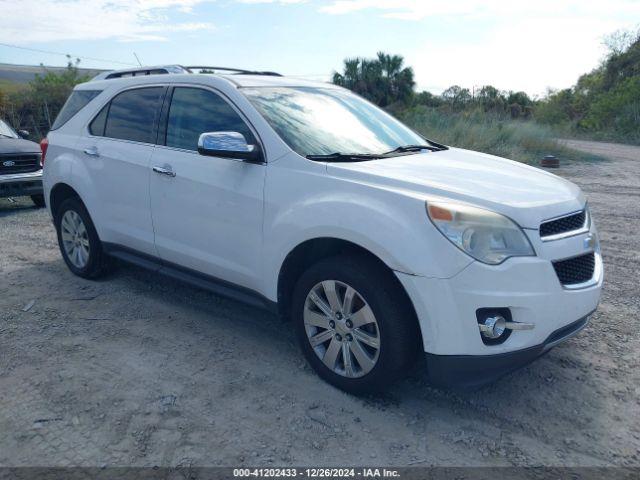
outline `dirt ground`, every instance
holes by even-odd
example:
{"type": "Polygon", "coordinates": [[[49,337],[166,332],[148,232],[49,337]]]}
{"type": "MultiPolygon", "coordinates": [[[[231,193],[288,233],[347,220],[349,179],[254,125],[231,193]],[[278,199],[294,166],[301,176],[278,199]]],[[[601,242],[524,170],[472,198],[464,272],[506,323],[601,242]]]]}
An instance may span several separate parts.
{"type": "Polygon", "coordinates": [[[640,466],[640,148],[572,141],[570,146],[610,157],[610,161],[567,165],[557,172],[583,187],[600,231],[606,271],[606,283],[601,306],[587,329],[530,366],[476,393],[460,394],[431,388],[424,379],[422,364],[387,395],[365,398],[350,396],[323,383],[305,363],[289,326],[272,315],[132,267],[122,267],[102,282],[85,281],[72,275],[62,262],[47,212],[33,208],[29,200],[0,200],[0,465],[82,466],[295,465],[463,465],[640,466]]]}

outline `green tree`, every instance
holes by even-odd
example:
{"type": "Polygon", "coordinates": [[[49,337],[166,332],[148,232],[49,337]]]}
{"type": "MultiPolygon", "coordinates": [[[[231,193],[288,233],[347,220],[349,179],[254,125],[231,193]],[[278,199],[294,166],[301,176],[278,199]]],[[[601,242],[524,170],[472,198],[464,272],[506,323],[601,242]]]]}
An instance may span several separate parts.
{"type": "Polygon", "coordinates": [[[609,53],[600,66],[589,73],[582,75],[572,88],[551,92],[535,106],[535,117],[540,121],[552,124],[567,124],[580,131],[617,138],[622,138],[633,141],[640,141],[640,32],[618,32],[611,35],[605,42],[609,49],[609,53]]]}
{"type": "Polygon", "coordinates": [[[15,128],[23,128],[29,130],[33,139],[37,140],[44,137],[76,84],[90,80],[88,76],[81,74],[78,68],[80,59],[73,60],[68,56],[67,68],[61,72],[47,71],[42,75],[36,75],[27,88],[8,94],[0,104],[0,115],[8,119],[15,128]]]}
{"type": "Polygon", "coordinates": [[[505,96],[496,88],[490,85],[483,86],[477,93],[475,100],[478,102],[485,112],[504,113],[506,102],[505,96]]]}
{"type": "Polygon", "coordinates": [[[441,97],[433,94],[427,91],[423,91],[415,95],[415,103],[419,105],[423,105],[429,107],[439,107],[444,103],[441,97]]]}
{"type": "Polygon", "coordinates": [[[463,88],[457,85],[454,85],[445,90],[442,94],[442,98],[452,111],[459,111],[463,109],[470,104],[472,100],[472,96],[470,90],[466,88],[463,88]]]}
{"type": "Polygon", "coordinates": [[[405,104],[410,103],[414,94],[413,89],[415,85],[413,70],[408,67],[404,67],[404,57],[379,52],[376,59],[356,58],[345,59],[342,73],[335,72],[333,76],[333,83],[349,89],[359,94],[380,106],[385,107],[399,102],[405,104]]]}

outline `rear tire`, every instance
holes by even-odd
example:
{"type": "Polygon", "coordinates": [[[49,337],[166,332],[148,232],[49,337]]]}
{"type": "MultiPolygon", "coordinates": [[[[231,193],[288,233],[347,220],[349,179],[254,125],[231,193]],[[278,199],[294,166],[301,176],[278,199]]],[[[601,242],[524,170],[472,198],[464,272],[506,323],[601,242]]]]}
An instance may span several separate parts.
{"type": "Polygon", "coordinates": [[[45,206],[45,199],[43,194],[38,194],[36,195],[31,195],[30,197],[35,206],[39,208],[44,208],[45,206]]]}
{"type": "Polygon", "coordinates": [[[63,258],[68,267],[74,274],[83,278],[94,279],[104,275],[110,270],[112,263],[111,259],[104,253],[101,242],[88,212],[79,198],[69,198],[63,202],[57,210],[54,218],[60,250],[63,258]]]}
{"type": "Polygon", "coordinates": [[[388,269],[365,256],[359,255],[342,255],[322,260],[312,266],[300,277],[294,290],[291,311],[295,330],[304,355],[317,373],[327,382],[350,393],[360,394],[384,390],[407,373],[415,358],[420,337],[415,314],[405,293],[388,269]]]}

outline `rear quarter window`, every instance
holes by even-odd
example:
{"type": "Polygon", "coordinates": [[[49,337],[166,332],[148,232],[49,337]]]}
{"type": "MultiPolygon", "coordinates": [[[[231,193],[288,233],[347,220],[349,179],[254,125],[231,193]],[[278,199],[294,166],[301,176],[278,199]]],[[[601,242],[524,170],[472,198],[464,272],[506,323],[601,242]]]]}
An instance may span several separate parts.
{"type": "Polygon", "coordinates": [[[97,136],[103,136],[105,128],[107,115],[109,108],[109,104],[107,104],[94,119],[89,126],[89,130],[92,135],[97,136]]]}
{"type": "MultiPolygon", "coordinates": [[[[155,143],[155,127],[164,92],[164,87],[146,87],[129,90],[119,94],[111,100],[104,130],[104,137],[147,143],[155,143]]],[[[100,121],[97,117],[98,122],[95,126],[97,130],[100,126],[100,121]]]]}
{"type": "Polygon", "coordinates": [[[67,122],[92,100],[101,93],[101,90],[76,90],[71,93],[51,127],[51,130],[55,130],[59,128],[67,122]]]}

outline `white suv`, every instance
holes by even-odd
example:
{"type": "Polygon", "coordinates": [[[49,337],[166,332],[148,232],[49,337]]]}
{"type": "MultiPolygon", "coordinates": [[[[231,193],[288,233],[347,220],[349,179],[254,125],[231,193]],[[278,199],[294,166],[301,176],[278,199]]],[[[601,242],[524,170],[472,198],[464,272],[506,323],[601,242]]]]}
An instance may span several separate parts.
{"type": "Polygon", "coordinates": [[[444,146],[427,140],[367,101],[342,88],[264,73],[212,68],[196,75],[194,67],[157,68],[111,73],[76,87],[61,114],[65,120],[50,132],[43,148],[45,197],[56,227],[62,256],[73,274],[92,279],[104,273],[114,256],[234,298],[273,309],[292,321],[305,356],[320,376],[335,386],[354,393],[382,389],[405,372],[419,351],[426,352],[428,376],[438,385],[476,387],[524,365],[583,328],[598,304],[604,274],[597,235],[583,194],[576,185],[539,169],[489,155],[444,146]]]}

